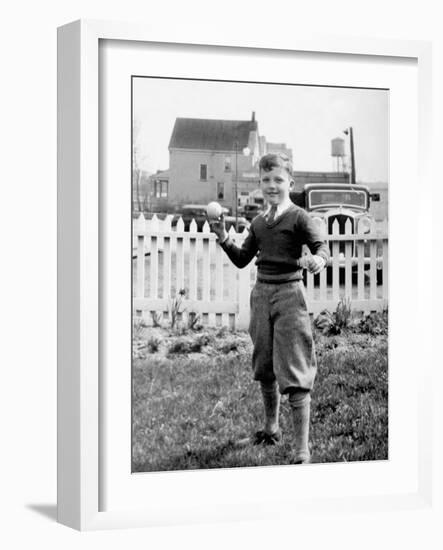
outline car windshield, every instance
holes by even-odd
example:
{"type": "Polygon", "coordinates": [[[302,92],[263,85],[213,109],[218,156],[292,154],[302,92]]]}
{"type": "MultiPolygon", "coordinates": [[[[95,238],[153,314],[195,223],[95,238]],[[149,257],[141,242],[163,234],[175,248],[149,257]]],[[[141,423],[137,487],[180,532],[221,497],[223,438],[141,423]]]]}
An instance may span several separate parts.
{"type": "Polygon", "coordinates": [[[184,207],[183,212],[185,215],[193,215],[191,216],[198,215],[203,215],[207,212],[206,211],[205,209],[187,208],[185,208],[184,207]]]}
{"type": "Polygon", "coordinates": [[[323,206],[328,206],[345,205],[363,208],[367,208],[366,199],[366,193],[362,190],[328,190],[323,189],[319,190],[311,190],[309,193],[309,206],[312,208],[323,206]]]}

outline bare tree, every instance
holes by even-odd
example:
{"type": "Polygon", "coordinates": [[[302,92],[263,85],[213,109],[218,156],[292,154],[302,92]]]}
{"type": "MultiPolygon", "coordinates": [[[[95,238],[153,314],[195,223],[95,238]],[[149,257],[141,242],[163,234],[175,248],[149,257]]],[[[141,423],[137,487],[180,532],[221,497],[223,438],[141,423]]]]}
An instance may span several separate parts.
{"type": "MultiPolygon", "coordinates": [[[[140,129],[141,125],[139,120],[133,120],[133,137],[132,160],[132,181],[133,189],[135,186],[136,200],[139,213],[140,211],[141,213],[145,205],[141,203],[146,203],[146,198],[142,201],[141,190],[141,183],[143,175],[143,165],[146,160],[146,155],[143,155],[140,143],[140,129]]],[[[149,191],[147,193],[149,196],[149,191]]]]}

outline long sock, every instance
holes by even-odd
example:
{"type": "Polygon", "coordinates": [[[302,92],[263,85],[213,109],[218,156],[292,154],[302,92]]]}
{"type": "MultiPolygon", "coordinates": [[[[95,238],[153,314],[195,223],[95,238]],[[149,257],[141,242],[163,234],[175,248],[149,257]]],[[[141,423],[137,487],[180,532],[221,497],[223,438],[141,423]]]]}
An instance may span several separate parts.
{"type": "Polygon", "coordinates": [[[309,391],[300,390],[289,393],[289,404],[291,408],[294,432],[295,453],[294,458],[294,462],[308,462],[310,458],[309,445],[308,447],[309,437],[310,407],[311,396],[309,391]]]}
{"type": "Polygon", "coordinates": [[[269,434],[273,434],[277,432],[279,428],[279,415],[280,395],[276,381],[270,383],[260,382],[261,390],[263,399],[264,407],[265,422],[264,431],[269,434]]]}

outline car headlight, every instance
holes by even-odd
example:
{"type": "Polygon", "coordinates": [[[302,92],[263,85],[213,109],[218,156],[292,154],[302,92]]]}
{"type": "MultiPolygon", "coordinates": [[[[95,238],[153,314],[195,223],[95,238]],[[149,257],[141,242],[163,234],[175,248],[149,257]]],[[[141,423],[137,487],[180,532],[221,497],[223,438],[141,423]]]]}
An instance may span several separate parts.
{"type": "Polygon", "coordinates": [[[313,217],[313,222],[315,225],[320,234],[324,234],[325,232],[325,223],[323,219],[317,216],[313,217]]]}
{"type": "Polygon", "coordinates": [[[370,232],[371,228],[371,221],[368,217],[364,216],[358,220],[358,233],[361,234],[365,234],[370,232]]]}

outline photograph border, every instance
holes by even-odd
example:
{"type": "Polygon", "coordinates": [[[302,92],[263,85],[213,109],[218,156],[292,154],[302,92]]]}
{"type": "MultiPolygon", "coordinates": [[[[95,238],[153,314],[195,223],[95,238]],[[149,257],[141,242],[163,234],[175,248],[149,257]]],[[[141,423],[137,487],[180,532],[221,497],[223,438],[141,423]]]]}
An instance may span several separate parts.
{"type": "MultiPolygon", "coordinates": [[[[58,382],[57,397],[58,521],[79,530],[170,524],[167,517],[154,519],[142,510],[99,511],[100,454],[100,360],[99,269],[101,254],[98,215],[101,209],[99,190],[99,40],[117,40],[184,44],[191,44],[185,30],[168,34],[147,26],[130,23],[91,21],[76,21],[58,29],[58,382]]],[[[304,52],[413,58],[418,64],[418,131],[419,181],[430,180],[431,106],[431,45],[425,42],[318,36],[274,37],[253,43],[241,37],[222,38],[211,34],[211,38],[200,36],[192,41],[193,45],[300,51],[304,52]]],[[[361,503],[368,511],[378,509],[387,496],[392,496],[390,507],[411,508],[430,505],[432,496],[432,403],[424,392],[425,386],[430,388],[431,365],[423,365],[423,379],[419,387],[419,467],[417,492],[406,496],[390,495],[359,500],[349,498],[345,504],[350,509],[361,503]]],[[[197,522],[205,519],[194,517],[188,521],[197,522]]],[[[245,519],[255,519],[245,510],[245,519]]]]}

